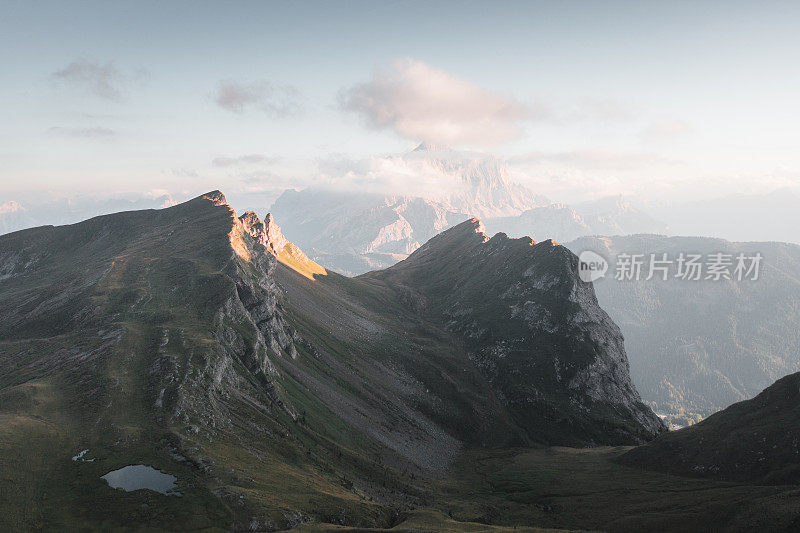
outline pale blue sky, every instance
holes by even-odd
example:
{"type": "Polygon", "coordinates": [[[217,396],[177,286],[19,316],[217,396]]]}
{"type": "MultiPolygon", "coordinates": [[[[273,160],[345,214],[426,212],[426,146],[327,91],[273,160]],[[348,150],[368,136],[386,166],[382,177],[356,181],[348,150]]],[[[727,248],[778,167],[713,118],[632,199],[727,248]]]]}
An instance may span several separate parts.
{"type": "Polygon", "coordinates": [[[321,174],[336,179],[326,162],[361,158],[401,151],[415,144],[427,130],[454,123],[451,143],[508,156],[521,180],[560,201],[621,192],[647,200],[676,196],[749,192],[800,184],[800,72],[800,4],[796,2],[347,2],[16,2],[0,1],[0,203],[24,191],[141,192],[158,189],[189,194],[216,187],[230,192],[271,191],[314,183],[321,174]],[[375,98],[389,98],[389,109],[402,115],[416,103],[397,99],[392,82],[427,88],[427,78],[439,76],[438,91],[457,91],[466,103],[426,122],[426,107],[408,120],[376,118],[375,98]],[[487,127],[462,122],[473,104],[487,112],[487,127]],[[220,94],[221,82],[235,89],[227,101],[220,94]]]}

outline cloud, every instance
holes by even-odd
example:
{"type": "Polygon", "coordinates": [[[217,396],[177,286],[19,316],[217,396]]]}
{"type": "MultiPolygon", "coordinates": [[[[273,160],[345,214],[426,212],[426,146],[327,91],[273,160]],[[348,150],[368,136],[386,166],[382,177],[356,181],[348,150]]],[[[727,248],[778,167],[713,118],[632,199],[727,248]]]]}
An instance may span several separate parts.
{"type": "Polygon", "coordinates": [[[279,157],[272,157],[259,154],[247,154],[236,157],[217,157],[212,160],[212,166],[225,168],[228,167],[263,164],[266,165],[277,163],[280,159],[279,157]]]}
{"type": "Polygon", "coordinates": [[[213,98],[217,105],[224,109],[233,113],[242,113],[251,109],[258,109],[273,117],[281,118],[297,114],[301,108],[301,94],[296,88],[290,85],[279,85],[266,81],[257,81],[244,83],[232,81],[221,81],[218,86],[213,98]]]}
{"type": "Polygon", "coordinates": [[[198,179],[202,177],[195,169],[189,168],[175,168],[171,170],[171,174],[176,177],[181,178],[187,178],[198,179]]]}
{"type": "Polygon", "coordinates": [[[659,120],[651,122],[649,126],[640,134],[641,138],[647,141],[660,141],[671,140],[691,134],[693,132],[693,128],[685,122],[678,120],[659,120]]]}
{"type": "Polygon", "coordinates": [[[675,176],[691,171],[689,163],[650,153],[602,149],[553,152],[535,152],[508,158],[509,171],[512,179],[521,183],[542,194],[559,201],[574,202],[621,194],[633,197],[649,197],[674,193],[675,176]]]}
{"type": "Polygon", "coordinates": [[[432,199],[443,199],[468,187],[463,175],[470,167],[469,161],[474,160],[470,155],[453,152],[447,162],[425,157],[414,157],[415,154],[377,156],[361,159],[354,159],[342,154],[331,154],[317,160],[319,171],[310,185],[323,188],[330,188],[341,191],[409,196],[420,196],[432,199]]]}
{"type": "Polygon", "coordinates": [[[610,150],[576,150],[555,152],[533,152],[506,158],[496,158],[481,152],[452,151],[442,158],[410,152],[403,154],[354,159],[342,154],[333,154],[317,159],[318,173],[305,185],[336,190],[407,196],[421,196],[436,200],[445,200],[452,195],[462,193],[468,185],[463,176],[476,168],[496,166],[508,172],[509,179],[527,186],[537,193],[559,200],[579,201],[595,197],[621,193],[635,195],[649,188],[655,179],[670,178],[685,163],[664,158],[656,154],[610,150]]]}
{"type": "Polygon", "coordinates": [[[551,163],[586,170],[636,171],[645,169],[651,165],[662,164],[676,164],[677,162],[671,161],[654,154],[633,152],[627,152],[611,150],[576,150],[560,152],[533,152],[508,159],[511,164],[544,164],[551,163]]]}
{"type": "Polygon", "coordinates": [[[140,72],[134,76],[126,75],[120,72],[112,62],[100,63],[82,59],[73,62],[52,74],[53,79],[76,90],[111,101],[120,102],[124,99],[123,88],[132,80],[143,76],[145,72],[140,72]]]}
{"type": "Polygon", "coordinates": [[[56,126],[49,128],[48,133],[68,137],[94,139],[109,139],[116,136],[116,131],[103,127],[77,128],[68,128],[56,126]]]}
{"type": "Polygon", "coordinates": [[[371,81],[346,88],[340,93],[339,102],[343,110],[361,115],[369,127],[376,129],[391,129],[404,138],[416,141],[422,140],[436,143],[492,146],[518,137],[522,134],[521,123],[546,116],[546,110],[540,105],[529,105],[493,92],[434,68],[420,61],[405,59],[396,61],[388,68],[376,71],[371,81]]]}

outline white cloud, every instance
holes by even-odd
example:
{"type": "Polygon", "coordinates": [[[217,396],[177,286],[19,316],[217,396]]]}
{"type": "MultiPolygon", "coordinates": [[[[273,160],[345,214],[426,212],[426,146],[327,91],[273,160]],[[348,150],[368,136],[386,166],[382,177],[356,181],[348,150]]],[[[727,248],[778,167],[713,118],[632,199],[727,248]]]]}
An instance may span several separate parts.
{"type": "Polygon", "coordinates": [[[553,163],[589,171],[607,170],[614,171],[639,171],[644,170],[653,165],[669,164],[674,162],[651,153],[626,152],[611,150],[593,149],[595,150],[579,150],[559,152],[533,152],[520,156],[512,157],[509,161],[513,164],[530,164],[553,163]]]}
{"type": "Polygon", "coordinates": [[[301,96],[298,90],[290,85],[282,85],[274,84],[268,81],[239,82],[231,81],[221,81],[213,97],[214,101],[222,108],[233,113],[242,113],[248,110],[257,109],[262,111],[273,117],[280,118],[297,114],[300,110],[301,96]]]}
{"type": "Polygon", "coordinates": [[[633,197],[670,194],[676,174],[685,173],[688,169],[686,162],[668,159],[652,153],[632,152],[612,150],[576,150],[559,152],[535,152],[510,158],[508,162],[512,178],[538,192],[558,201],[575,202],[621,194],[633,197]]]}
{"type": "Polygon", "coordinates": [[[310,185],[317,187],[326,187],[357,192],[396,195],[419,196],[435,199],[441,199],[462,189],[466,186],[458,171],[427,158],[417,158],[408,155],[376,156],[363,159],[351,159],[344,155],[333,154],[318,160],[319,172],[310,185]]]}
{"type": "Polygon", "coordinates": [[[146,71],[140,71],[134,74],[122,74],[112,62],[101,63],[83,59],[72,62],[62,69],[51,74],[53,79],[67,86],[90,95],[116,102],[121,102],[124,98],[124,88],[132,81],[146,77],[146,71]]]}
{"type": "Polygon", "coordinates": [[[422,140],[435,143],[484,146],[495,145],[518,137],[522,134],[521,124],[525,121],[543,117],[547,114],[542,106],[529,105],[491,91],[432,67],[420,61],[406,59],[395,61],[390,67],[376,71],[371,81],[342,90],[339,103],[343,109],[361,115],[369,126],[376,129],[391,129],[404,138],[418,141],[422,140]]]}

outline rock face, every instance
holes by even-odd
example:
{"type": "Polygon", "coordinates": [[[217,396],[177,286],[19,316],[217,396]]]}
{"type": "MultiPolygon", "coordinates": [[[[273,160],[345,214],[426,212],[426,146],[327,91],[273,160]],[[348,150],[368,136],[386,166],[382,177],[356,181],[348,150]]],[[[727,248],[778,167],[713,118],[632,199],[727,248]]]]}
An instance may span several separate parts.
{"type": "Polygon", "coordinates": [[[597,303],[592,286],[577,278],[577,258],[569,250],[550,241],[537,244],[526,238],[513,240],[500,233],[489,239],[478,219],[471,219],[433,238],[404,261],[386,270],[366,274],[360,278],[379,281],[400,292],[409,305],[427,319],[438,322],[458,339],[468,356],[485,374],[513,416],[533,440],[554,444],[582,445],[635,443],[649,440],[664,430],[663,424],[641,401],[630,380],[628,364],[619,330],[597,303]]]}
{"type": "Polygon", "coordinates": [[[693,426],[663,435],[647,445],[632,450],[620,458],[624,464],[685,475],[771,484],[797,484],[800,480],[800,372],[779,379],[753,399],[735,404],[693,426]]]}
{"type": "Polygon", "coordinates": [[[734,243],[718,239],[694,237],[668,237],[656,235],[636,235],[624,237],[586,237],[566,244],[576,255],[587,249],[609,259],[609,270],[604,279],[594,282],[599,303],[620,327],[625,338],[633,380],[646,402],[658,412],[670,415],[681,425],[752,397],[782,376],[800,370],[800,332],[796,326],[800,318],[800,247],[792,244],[769,242],[734,243]],[[674,261],[682,254],[700,254],[704,263],[710,254],[728,254],[735,268],[737,254],[762,255],[758,279],[687,280],[676,277],[678,265],[671,265],[667,281],[658,275],[647,281],[650,253],[674,261]],[[615,280],[616,258],[620,254],[641,254],[645,263],[639,280],[615,280]]]}
{"type": "Polygon", "coordinates": [[[518,215],[530,209],[550,204],[549,200],[543,196],[536,194],[528,188],[512,180],[505,163],[493,157],[469,155],[438,147],[431,149],[424,143],[406,157],[412,159],[419,158],[438,174],[456,177],[462,186],[456,188],[438,201],[450,211],[483,218],[518,215]]]}
{"type": "Polygon", "coordinates": [[[282,251],[289,242],[284,236],[280,228],[275,221],[271,213],[268,213],[265,218],[264,224],[265,228],[264,232],[266,241],[274,252],[278,253],[282,251]]]}

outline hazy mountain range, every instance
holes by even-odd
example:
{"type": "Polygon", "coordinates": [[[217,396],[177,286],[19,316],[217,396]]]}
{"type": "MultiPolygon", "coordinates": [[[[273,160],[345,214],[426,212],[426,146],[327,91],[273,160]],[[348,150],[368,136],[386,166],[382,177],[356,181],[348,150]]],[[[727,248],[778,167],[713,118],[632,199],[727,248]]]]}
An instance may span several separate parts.
{"type": "Polygon", "coordinates": [[[28,198],[24,201],[10,200],[0,203],[0,234],[8,233],[22,229],[45,225],[59,225],[75,223],[95,216],[129,210],[160,208],[176,205],[176,201],[167,193],[145,194],[117,194],[108,196],[98,195],[78,195],[71,197],[56,196],[45,193],[34,198],[28,198]]]}
{"type": "Polygon", "coordinates": [[[649,235],[611,237],[585,237],[566,244],[575,254],[591,249],[610,261],[608,274],[594,283],[599,302],[621,328],[631,362],[633,379],[645,399],[658,411],[664,413],[706,416],[735,402],[750,398],[781,376],[800,370],[800,334],[797,327],[800,318],[800,245],[770,242],[734,243],[719,239],[649,235]],[[639,280],[616,280],[617,258],[622,254],[641,254],[649,260],[650,254],[673,261],[681,254],[699,254],[704,258],[717,253],[728,254],[732,260],[739,253],[762,256],[757,279],[687,280],[675,277],[678,265],[672,264],[665,282],[659,272],[650,280],[646,263],[639,280]]]}
{"type": "Polygon", "coordinates": [[[785,188],[761,194],[740,194],[711,199],[674,202],[663,205],[653,204],[647,210],[657,217],[669,222],[671,235],[682,236],[696,235],[721,238],[733,241],[773,241],[800,244],[800,233],[797,228],[800,227],[800,192],[796,189],[785,188]]]}
{"type": "Polygon", "coordinates": [[[531,236],[536,240],[568,241],[583,235],[666,232],[668,227],[636,209],[623,198],[617,197],[584,203],[574,207],[555,203],[513,180],[506,165],[496,158],[484,154],[464,153],[424,143],[410,152],[388,158],[398,166],[408,166],[421,183],[421,195],[389,195],[373,192],[343,191],[315,188],[288,190],[277,199],[269,210],[281,221],[286,231],[313,259],[342,273],[355,274],[389,266],[406,256],[434,235],[470,217],[480,217],[491,234],[501,230],[512,236],[531,236]],[[424,187],[432,182],[438,185],[424,187]]]}

